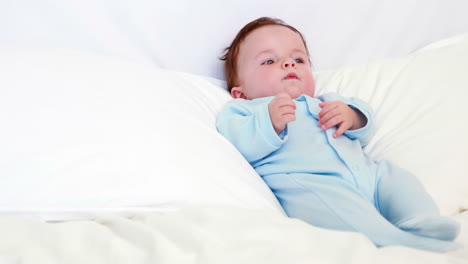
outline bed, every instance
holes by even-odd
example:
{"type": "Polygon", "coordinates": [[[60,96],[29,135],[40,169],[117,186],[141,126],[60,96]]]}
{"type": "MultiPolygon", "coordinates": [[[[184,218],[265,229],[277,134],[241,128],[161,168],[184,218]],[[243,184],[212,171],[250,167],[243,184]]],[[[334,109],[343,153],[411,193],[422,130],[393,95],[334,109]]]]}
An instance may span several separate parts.
{"type": "Polygon", "coordinates": [[[465,106],[468,93],[468,2],[455,0],[409,1],[288,1],[246,1],[178,0],[172,1],[124,0],[42,1],[19,0],[0,3],[0,263],[343,263],[468,263],[468,125],[465,106]],[[318,94],[335,91],[347,96],[356,96],[368,102],[375,111],[375,135],[364,150],[377,160],[388,159],[416,174],[444,214],[460,222],[462,229],[457,241],[465,245],[465,249],[441,254],[398,246],[378,248],[361,234],[321,229],[287,217],[268,187],[230,143],[217,133],[215,123],[217,114],[230,97],[226,89],[219,56],[244,24],[261,16],[279,17],[300,30],[308,41],[318,94]]]}

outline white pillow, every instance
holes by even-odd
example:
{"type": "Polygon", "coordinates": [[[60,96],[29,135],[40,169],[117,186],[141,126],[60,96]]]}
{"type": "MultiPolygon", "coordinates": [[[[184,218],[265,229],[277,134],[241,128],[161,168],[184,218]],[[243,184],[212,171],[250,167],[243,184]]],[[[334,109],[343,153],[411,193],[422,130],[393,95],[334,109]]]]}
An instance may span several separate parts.
{"type": "Polygon", "coordinates": [[[376,135],[364,150],[371,156],[378,160],[387,159],[412,172],[420,179],[440,207],[443,214],[452,214],[467,206],[468,196],[468,120],[466,106],[468,95],[468,37],[449,45],[423,50],[402,58],[338,70],[316,73],[318,94],[332,91],[336,91],[346,96],[356,96],[369,102],[375,113],[376,135]]]}
{"type": "Polygon", "coordinates": [[[141,210],[157,210],[195,204],[227,204],[255,208],[268,208],[283,211],[274,196],[262,180],[234,148],[216,131],[215,121],[218,111],[230,97],[226,91],[203,78],[193,75],[162,70],[109,58],[71,51],[5,46],[0,46],[0,139],[0,213],[30,214],[47,219],[86,217],[92,212],[113,211],[129,212],[141,210]]]}

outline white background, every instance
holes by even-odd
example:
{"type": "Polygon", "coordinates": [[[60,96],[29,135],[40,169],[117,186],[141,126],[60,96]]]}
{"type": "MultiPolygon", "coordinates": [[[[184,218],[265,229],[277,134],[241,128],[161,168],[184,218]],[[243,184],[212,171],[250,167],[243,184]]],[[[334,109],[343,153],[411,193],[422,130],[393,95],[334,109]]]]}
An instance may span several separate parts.
{"type": "Polygon", "coordinates": [[[19,44],[78,49],[116,56],[134,61],[152,64],[159,67],[189,72],[223,79],[222,64],[218,59],[224,49],[243,25],[261,16],[272,16],[280,18],[302,31],[307,39],[312,58],[314,70],[336,69],[341,66],[363,63],[384,58],[404,55],[437,40],[468,32],[468,0],[358,0],[354,1],[336,0],[325,1],[313,0],[292,0],[288,1],[266,0],[249,1],[177,0],[170,1],[138,0],[0,0],[0,43],[9,42],[19,44]]]}

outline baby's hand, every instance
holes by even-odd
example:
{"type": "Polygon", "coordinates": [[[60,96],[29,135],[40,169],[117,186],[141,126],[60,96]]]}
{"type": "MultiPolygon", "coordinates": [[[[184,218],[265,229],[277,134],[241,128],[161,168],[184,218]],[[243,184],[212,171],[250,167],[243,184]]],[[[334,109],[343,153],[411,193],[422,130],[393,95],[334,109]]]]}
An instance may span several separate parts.
{"type": "Polygon", "coordinates": [[[296,120],[295,112],[296,106],[290,95],[286,93],[280,93],[274,97],[272,101],[268,105],[271,121],[276,133],[279,135],[286,127],[288,123],[296,120]]]}
{"type": "Polygon", "coordinates": [[[339,101],[326,101],[319,104],[322,109],[318,116],[320,121],[318,123],[324,131],[331,127],[338,126],[338,128],[333,135],[334,139],[335,138],[343,134],[346,130],[350,129],[352,130],[361,128],[365,125],[366,119],[360,112],[351,108],[343,102],[339,101]]]}

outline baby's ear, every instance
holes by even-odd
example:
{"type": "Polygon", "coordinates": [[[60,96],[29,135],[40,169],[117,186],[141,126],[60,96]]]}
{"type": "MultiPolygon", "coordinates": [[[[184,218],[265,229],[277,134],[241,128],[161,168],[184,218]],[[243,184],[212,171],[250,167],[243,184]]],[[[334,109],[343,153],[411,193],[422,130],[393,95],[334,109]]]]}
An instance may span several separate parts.
{"type": "Polygon", "coordinates": [[[236,99],[240,99],[239,98],[243,99],[247,99],[247,98],[244,93],[242,87],[233,87],[231,90],[231,96],[236,99]]]}

